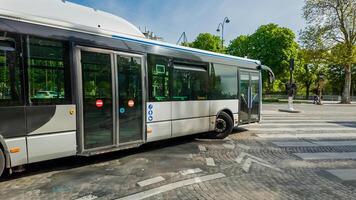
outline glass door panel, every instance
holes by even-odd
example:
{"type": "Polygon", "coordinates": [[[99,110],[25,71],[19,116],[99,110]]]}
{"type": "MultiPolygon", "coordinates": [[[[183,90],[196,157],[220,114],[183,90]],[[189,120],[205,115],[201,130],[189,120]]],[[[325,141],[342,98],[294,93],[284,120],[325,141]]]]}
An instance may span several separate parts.
{"type": "Polygon", "coordinates": [[[250,81],[249,73],[247,72],[241,72],[240,75],[240,123],[248,123],[249,121],[249,107],[250,81]]]}
{"type": "Polygon", "coordinates": [[[109,54],[85,51],[81,51],[82,80],[83,94],[83,112],[84,134],[84,148],[89,149],[113,145],[113,101],[112,78],[112,68],[111,55],[109,54]]]}
{"type": "Polygon", "coordinates": [[[260,87],[259,81],[260,83],[260,78],[259,74],[257,74],[251,73],[251,89],[250,106],[251,104],[250,113],[250,122],[255,122],[259,121],[260,107],[260,100],[259,85],[260,87]]]}
{"type": "Polygon", "coordinates": [[[119,125],[119,142],[120,144],[138,141],[141,141],[143,138],[143,113],[142,94],[143,96],[142,87],[142,58],[140,57],[117,55],[118,81],[118,93],[119,125]]]}

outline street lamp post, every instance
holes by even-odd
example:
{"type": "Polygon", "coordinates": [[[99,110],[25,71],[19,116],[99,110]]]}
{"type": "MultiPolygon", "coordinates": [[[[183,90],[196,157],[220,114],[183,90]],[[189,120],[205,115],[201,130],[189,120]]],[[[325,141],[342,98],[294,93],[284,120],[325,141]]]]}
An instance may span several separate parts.
{"type": "Polygon", "coordinates": [[[230,19],[227,17],[225,17],[223,21],[224,22],[219,23],[218,27],[216,31],[219,32],[220,32],[221,29],[221,41],[222,39],[221,43],[221,46],[223,49],[224,45],[224,27],[225,23],[230,23],[230,19]]]}

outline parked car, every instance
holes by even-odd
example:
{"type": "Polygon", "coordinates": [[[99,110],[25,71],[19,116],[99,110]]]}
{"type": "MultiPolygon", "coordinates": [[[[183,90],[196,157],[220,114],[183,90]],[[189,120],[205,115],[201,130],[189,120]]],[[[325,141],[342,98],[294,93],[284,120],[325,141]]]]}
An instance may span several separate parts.
{"type": "Polygon", "coordinates": [[[33,98],[36,99],[48,99],[57,98],[61,98],[61,97],[60,93],[53,91],[38,91],[33,98]]]}

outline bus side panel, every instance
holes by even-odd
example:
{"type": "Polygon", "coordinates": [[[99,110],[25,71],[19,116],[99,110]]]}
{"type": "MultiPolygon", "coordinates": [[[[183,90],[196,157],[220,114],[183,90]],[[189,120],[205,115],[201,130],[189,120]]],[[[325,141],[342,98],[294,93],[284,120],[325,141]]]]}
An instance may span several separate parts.
{"type": "Polygon", "coordinates": [[[61,132],[76,131],[76,124],[75,105],[52,105],[50,106],[39,106],[27,107],[27,134],[30,135],[41,134],[61,132]]]}
{"type": "MultiPolygon", "coordinates": [[[[16,166],[28,163],[27,162],[27,151],[25,135],[26,130],[25,113],[25,108],[22,106],[15,107],[11,106],[9,107],[0,107],[0,134],[4,139],[4,143],[6,144],[5,148],[5,153],[8,153],[10,160],[12,166],[16,166]],[[14,149],[11,154],[10,150],[14,149]]],[[[7,166],[10,166],[10,163],[7,163],[7,166]]]]}
{"type": "Polygon", "coordinates": [[[28,135],[27,139],[28,147],[28,157],[29,163],[45,160],[69,156],[76,154],[76,124],[75,105],[57,105],[55,106],[39,106],[29,107],[27,111],[27,119],[28,135]]]}
{"type": "Polygon", "coordinates": [[[44,135],[32,136],[27,138],[28,145],[29,163],[37,162],[52,159],[64,157],[71,156],[76,154],[76,132],[75,131],[71,132],[67,132],[55,134],[44,135]]]}
{"type": "Polygon", "coordinates": [[[211,116],[210,119],[211,123],[210,124],[210,131],[214,130],[215,128],[215,123],[216,117],[219,112],[223,110],[228,110],[233,114],[234,126],[237,126],[238,124],[238,120],[239,104],[239,100],[237,99],[233,99],[235,100],[214,100],[210,101],[210,111],[209,115],[211,116]]]}
{"type": "Polygon", "coordinates": [[[172,125],[171,119],[172,113],[172,102],[149,102],[148,104],[147,102],[146,114],[147,130],[148,128],[147,135],[147,140],[148,142],[160,140],[170,138],[172,137],[171,127],[172,125]]]}
{"type": "Polygon", "coordinates": [[[210,123],[209,115],[209,101],[177,101],[172,103],[172,136],[174,137],[192,134],[198,133],[205,132],[209,130],[209,121],[210,123]]]}
{"type": "Polygon", "coordinates": [[[24,137],[18,137],[20,138],[5,139],[5,142],[9,152],[10,157],[11,167],[13,167],[23,165],[28,163],[27,157],[27,153],[26,138],[24,137]]]}
{"type": "Polygon", "coordinates": [[[25,109],[23,106],[15,107],[11,107],[13,106],[9,107],[0,107],[0,135],[1,135],[5,138],[10,138],[24,136],[26,128],[25,123],[25,109]]]}

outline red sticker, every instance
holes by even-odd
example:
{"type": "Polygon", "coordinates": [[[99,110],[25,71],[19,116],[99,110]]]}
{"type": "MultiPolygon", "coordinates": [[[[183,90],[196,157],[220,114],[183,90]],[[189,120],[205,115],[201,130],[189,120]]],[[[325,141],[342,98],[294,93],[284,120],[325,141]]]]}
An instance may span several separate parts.
{"type": "Polygon", "coordinates": [[[134,104],[134,100],[130,100],[129,99],[128,104],[129,107],[133,107],[135,103],[134,104]]]}
{"type": "Polygon", "coordinates": [[[96,100],[96,107],[101,108],[102,108],[104,104],[103,100],[96,100]]]}

